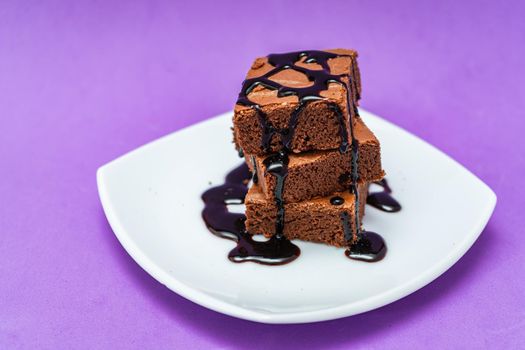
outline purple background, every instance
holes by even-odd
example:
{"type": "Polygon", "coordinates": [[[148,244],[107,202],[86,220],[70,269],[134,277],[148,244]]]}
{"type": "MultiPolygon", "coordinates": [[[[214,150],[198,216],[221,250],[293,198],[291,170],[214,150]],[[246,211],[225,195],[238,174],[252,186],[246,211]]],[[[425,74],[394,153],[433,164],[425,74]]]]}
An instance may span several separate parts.
{"type": "Polygon", "coordinates": [[[525,252],[523,198],[525,107],[525,36],[524,5],[499,2],[362,2],[290,2],[266,1],[251,5],[195,2],[146,1],[2,1],[0,9],[0,348],[170,348],[188,346],[199,348],[267,347],[394,348],[485,348],[525,346],[525,252]],[[95,171],[99,166],[132,149],[168,133],[231,109],[245,72],[254,56],[291,49],[351,47],[359,50],[364,87],[362,106],[388,119],[429,141],[469,168],[493,188],[499,197],[495,213],[480,239],[456,265],[430,285],[396,303],[362,315],[334,321],[305,325],[263,325],[239,320],[204,309],[176,295],[147,275],[125,252],[112,233],[101,208],[96,190],[95,171]]]}

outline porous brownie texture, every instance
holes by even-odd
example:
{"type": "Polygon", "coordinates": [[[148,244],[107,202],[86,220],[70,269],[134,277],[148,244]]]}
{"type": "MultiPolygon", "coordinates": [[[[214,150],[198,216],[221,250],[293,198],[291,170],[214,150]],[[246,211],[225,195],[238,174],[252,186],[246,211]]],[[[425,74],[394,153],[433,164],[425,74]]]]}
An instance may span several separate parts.
{"type": "MultiPolygon", "coordinates": [[[[334,192],[345,191],[351,183],[351,152],[341,153],[337,150],[313,151],[289,155],[288,173],[285,179],[283,194],[284,201],[288,203],[301,201],[316,197],[326,196],[334,192]]],[[[378,181],[385,175],[381,165],[379,141],[360,119],[358,121],[354,130],[354,134],[358,142],[359,158],[358,165],[359,183],[378,181]]],[[[252,172],[255,165],[259,185],[266,199],[273,199],[277,181],[275,176],[268,172],[264,163],[265,156],[257,156],[245,155],[246,161],[252,172]]]]}
{"type": "MultiPolygon", "coordinates": [[[[349,244],[345,239],[345,233],[342,214],[347,213],[352,234],[352,244],[357,238],[355,234],[355,197],[347,191],[336,193],[329,196],[317,198],[301,202],[285,204],[285,216],[284,235],[289,239],[298,239],[312,242],[323,243],[338,247],[345,247],[349,244]],[[344,198],[344,203],[340,205],[333,205],[330,200],[337,196],[344,198]]],[[[269,238],[275,234],[275,224],[277,209],[274,201],[266,199],[259,186],[253,184],[245,198],[246,212],[246,229],[252,234],[262,234],[269,238]]],[[[364,213],[368,184],[360,184],[358,188],[360,199],[359,215],[362,219],[364,213]]]]}
{"type": "MultiPolygon", "coordinates": [[[[323,99],[309,102],[301,113],[294,131],[288,130],[293,133],[290,149],[295,153],[313,150],[325,150],[338,148],[341,142],[339,121],[337,115],[329,105],[333,103],[338,105],[344,116],[344,131],[349,135],[349,116],[356,117],[352,109],[348,114],[347,105],[347,92],[344,85],[334,82],[328,84],[328,88],[320,93],[323,99]]],[[[245,153],[256,155],[279,151],[283,147],[280,133],[275,133],[270,143],[270,148],[267,153],[262,147],[262,142],[264,131],[256,111],[252,107],[236,104],[234,111],[233,121],[234,129],[234,139],[237,149],[241,148],[245,153]]],[[[282,130],[289,128],[290,118],[299,103],[297,96],[278,97],[276,91],[258,85],[248,94],[248,98],[259,106],[275,129],[282,130]]],[[[327,51],[344,55],[328,60],[330,73],[336,75],[342,75],[341,80],[352,87],[355,79],[360,94],[361,89],[359,71],[358,66],[352,67],[352,62],[356,62],[357,53],[353,50],[336,49],[327,51]]],[[[305,87],[312,84],[304,74],[292,69],[287,69],[275,74],[271,79],[285,86],[298,87],[305,87]]],[[[247,75],[247,79],[261,76],[274,68],[268,61],[267,57],[256,59],[247,75]]],[[[302,62],[297,65],[313,69],[322,69],[317,63],[306,63],[302,62]]],[[[353,87],[351,97],[352,101],[357,105],[357,93],[353,87]]]]}

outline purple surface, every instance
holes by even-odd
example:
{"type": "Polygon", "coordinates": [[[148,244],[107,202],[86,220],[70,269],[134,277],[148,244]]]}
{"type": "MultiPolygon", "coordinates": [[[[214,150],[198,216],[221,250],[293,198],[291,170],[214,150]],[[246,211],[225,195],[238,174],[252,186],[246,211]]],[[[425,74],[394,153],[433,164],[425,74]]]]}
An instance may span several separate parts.
{"type": "Polygon", "coordinates": [[[445,2],[424,4],[418,1],[395,3],[388,1],[284,4],[273,0],[251,5],[201,3],[195,2],[145,1],[36,1],[28,2],[4,1],[0,5],[0,348],[153,348],[266,347],[339,348],[474,348],[517,347],[525,345],[525,246],[522,184],[516,181],[524,172],[525,91],[524,84],[525,5],[508,2],[445,2]],[[359,50],[364,85],[363,106],[429,141],[465,165],[495,190],[499,202],[489,225],[472,249],[451,269],[427,287],[398,302],[366,314],[335,321],[305,325],[262,325],[235,319],[202,308],[174,294],[151,278],[127,255],[114,236],[99,205],[94,172],[101,165],[146,142],[232,108],[244,74],[254,56],[295,49],[353,47],[359,50]]]}

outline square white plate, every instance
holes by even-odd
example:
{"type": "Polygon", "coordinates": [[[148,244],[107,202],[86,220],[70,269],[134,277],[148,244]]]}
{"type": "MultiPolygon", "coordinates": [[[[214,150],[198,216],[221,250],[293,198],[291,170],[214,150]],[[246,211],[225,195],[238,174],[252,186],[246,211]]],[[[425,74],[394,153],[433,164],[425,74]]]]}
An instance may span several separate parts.
{"type": "Polygon", "coordinates": [[[303,242],[295,242],[301,249],[301,256],[292,263],[281,266],[266,266],[248,262],[240,264],[230,262],[226,256],[236,243],[215,236],[206,229],[201,217],[203,206],[200,195],[209,187],[221,184],[226,173],[243,161],[235,153],[231,140],[231,113],[227,113],[164,137],[129,153],[101,167],[97,174],[98,190],[105,213],[114,232],[123,246],[136,262],[156,279],[178,294],[209,309],[240,318],[267,323],[302,323],[333,319],[361,313],[395,301],[426,285],[447,270],[468,250],[483,230],[496,205],[496,196],[488,186],[459,164],[432,146],[394,125],[365,111],[361,111],[362,117],[381,142],[383,165],[394,196],[403,205],[403,211],[394,214],[384,213],[368,205],[363,227],[383,235],[389,250],[384,260],[376,263],[353,261],[344,256],[344,249],[303,242]]]}

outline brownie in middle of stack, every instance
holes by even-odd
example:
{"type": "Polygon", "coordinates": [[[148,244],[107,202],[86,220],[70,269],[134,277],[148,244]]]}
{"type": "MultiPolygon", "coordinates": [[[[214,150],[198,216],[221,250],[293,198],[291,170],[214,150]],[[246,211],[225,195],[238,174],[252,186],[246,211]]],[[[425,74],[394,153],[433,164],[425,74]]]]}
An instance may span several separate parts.
{"type": "Polygon", "coordinates": [[[350,50],[337,49],[325,51],[312,51],[273,55],[256,59],[247,75],[234,114],[234,142],[244,157],[253,174],[253,184],[245,197],[247,231],[253,234],[263,234],[268,237],[277,234],[282,234],[289,239],[299,239],[342,247],[347,246],[357,239],[358,226],[363,214],[369,182],[380,180],[384,175],[381,165],[380,146],[377,139],[358,115],[356,106],[361,92],[359,71],[356,62],[357,52],[350,50]],[[359,197],[359,208],[355,208],[357,201],[350,188],[354,188],[359,197]],[[355,176],[359,180],[352,187],[355,176]],[[357,167],[355,173],[352,164],[357,167]]]}

